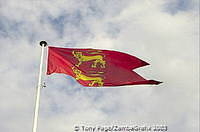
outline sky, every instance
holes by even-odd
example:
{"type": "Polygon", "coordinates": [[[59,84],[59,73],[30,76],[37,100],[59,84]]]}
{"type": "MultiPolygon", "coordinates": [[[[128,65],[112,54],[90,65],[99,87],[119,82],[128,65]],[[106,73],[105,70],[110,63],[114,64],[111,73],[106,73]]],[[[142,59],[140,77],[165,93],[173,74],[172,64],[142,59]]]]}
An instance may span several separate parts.
{"type": "Polygon", "coordinates": [[[199,38],[199,4],[198,0],[0,0],[0,90],[0,132],[30,132],[32,128],[35,96],[38,79],[41,48],[38,43],[42,40],[46,40],[50,46],[81,48],[93,48],[115,50],[131,54],[151,64],[151,65],[134,70],[147,79],[153,79],[165,82],[157,86],[152,85],[126,86],[111,88],[87,88],[80,85],[72,78],[63,74],[54,74],[50,76],[45,76],[45,65],[43,69],[43,79],[47,87],[42,89],[41,98],[39,120],[38,132],[70,132],[74,131],[74,127],[83,125],[87,126],[138,125],[168,125],[168,132],[198,132],[199,128],[199,38]]]}

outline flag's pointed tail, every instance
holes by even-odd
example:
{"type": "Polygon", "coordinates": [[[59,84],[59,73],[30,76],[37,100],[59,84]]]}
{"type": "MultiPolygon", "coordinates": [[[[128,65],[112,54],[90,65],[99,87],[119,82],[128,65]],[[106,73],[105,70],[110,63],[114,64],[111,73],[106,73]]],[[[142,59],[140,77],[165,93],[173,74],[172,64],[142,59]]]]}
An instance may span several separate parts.
{"type": "Polygon", "coordinates": [[[159,81],[153,80],[148,80],[144,81],[141,81],[133,83],[137,85],[137,84],[140,85],[144,85],[142,84],[146,85],[144,84],[150,84],[157,85],[162,83],[164,83],[159,81]]]}

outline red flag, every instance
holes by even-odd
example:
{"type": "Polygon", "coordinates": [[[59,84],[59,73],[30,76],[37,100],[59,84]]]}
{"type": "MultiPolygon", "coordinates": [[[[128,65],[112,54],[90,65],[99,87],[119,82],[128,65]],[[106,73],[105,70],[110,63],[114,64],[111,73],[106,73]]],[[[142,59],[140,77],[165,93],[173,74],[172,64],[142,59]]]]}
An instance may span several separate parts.
{"type": "Polygon", "coordinates": [[[48,59],[47,74],[49,75],[53,73],[63,73],[71,76],[75,78],[78,82],[84,86],[96,87],[107,86],[118,86],[127,85],[150,84],[159,84],[162,82],[151,80],[147,80],[142,77],[132,70],[136,68],[144,66],[149,64],[138,58],[125,53],[114,51],[109,50],[89,49],[62,48],[54,47],[48,47],[48,59]]]}

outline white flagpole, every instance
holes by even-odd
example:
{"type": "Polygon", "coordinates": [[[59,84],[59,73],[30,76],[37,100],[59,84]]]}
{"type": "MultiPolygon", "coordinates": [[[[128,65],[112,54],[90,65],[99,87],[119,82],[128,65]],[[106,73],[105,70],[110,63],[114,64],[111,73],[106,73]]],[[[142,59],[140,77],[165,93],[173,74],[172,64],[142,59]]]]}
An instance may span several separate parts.
{"type": "Polygon", "coordinates": [[[40,44],[42,48],[41,49],[41,54],[40,65],[39,76],[37,90],[36,96],[35,107],[34,117],[33,126],[32,132],[37,132],[38,120],[39,109],[40,99],[40,95],[41,87],[43,87],[42,84],[42,72],[43,66],[44,54],[44,50],[47,45],[48,44],[44,41],[41,41],[40,44]]]}

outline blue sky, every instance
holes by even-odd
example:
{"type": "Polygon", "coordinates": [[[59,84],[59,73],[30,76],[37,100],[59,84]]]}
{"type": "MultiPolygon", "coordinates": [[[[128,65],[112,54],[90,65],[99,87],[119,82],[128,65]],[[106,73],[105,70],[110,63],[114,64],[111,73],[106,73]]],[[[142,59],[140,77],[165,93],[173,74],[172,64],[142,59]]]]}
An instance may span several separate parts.
{"type": "Polygon", "coordinates": [[[39,41],[46,40],[51,46],[89,48],[95,48],[117,50],[134,55],[150,63],[152,65],[135,70],[145,78],[161,80],[163,84],[156,86],[128,86],[112,88],[85,88],[78,84],[71,77],[61,74],[54,74],[50,76],[43,75],[47,86],[42,92],[41,97],[41,105],[38,132],[69,132],[73,131],[75,125],[117,125],[150,124],[148,125],[163,124],[169,126],[169,132],[196,132],[199,128],[199,106],[199,41],[198,0],[90,0],[4,0],[0,0],[0,62],[1,60],[0,71],[1,75],[0,82],[1,93],[0,94],[0,131],[5,132],[24,132],[31,131],[33,115],[35,94],[39,69],[40,50],[39,41]]]}

